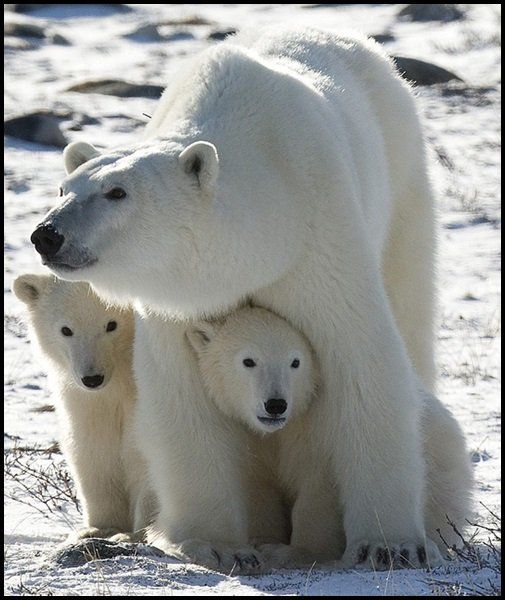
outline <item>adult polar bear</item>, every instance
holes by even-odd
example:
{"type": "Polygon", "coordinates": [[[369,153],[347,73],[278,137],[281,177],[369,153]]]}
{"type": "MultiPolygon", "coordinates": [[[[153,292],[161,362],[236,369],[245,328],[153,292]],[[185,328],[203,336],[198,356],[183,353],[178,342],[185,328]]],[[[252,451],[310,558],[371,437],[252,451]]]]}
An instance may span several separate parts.
{"type": "MultiPolygon", "coordinates": [[[[304,448],[304,467],[292,516],[292,544],[315,551],[340,529],[338,524],[318,521],[318,478],[328,464],[342,506],[346,545],[343,566],[384,555],[386,547],[396,549],[416,564],[425,564],[425,467],[421,447],[421,397],[410,358],[427,387],[433,384],[432,329],[434,235],[431,196],[418,117],[409,90],[375,44],[312,30],[276,30],[239,35],[194,57],[165,92],[140,144],[101,155],[90,145],[77,141],[64,151],[68,178],[62,183],[62,201],[31,236],[45,263],[63,278],[88,281],[102,294],[121,302],[134,300],[142,316],[137,323],[135,362],[143,446],[161,507],[156,526],[165,548],[177,542],[191,555],[201,558],[219,543],[224,556],[247,543],[241,444],[230,423],[217,414],[205,395],[194,358],[184,335],[190,320],[224,313],[248,298],[285,318],[308,335],[320,361],[323,383],[316,409],[308,412],[305,428],[310,445],[304,448]]],[[[460,432],[448,416],[444,431],[456,471],[447,489],[463,490],[465,472],[460,432]]],[[[436,562],[439,553],[431,539],[426,539],[427,561],[436,562]]]]}

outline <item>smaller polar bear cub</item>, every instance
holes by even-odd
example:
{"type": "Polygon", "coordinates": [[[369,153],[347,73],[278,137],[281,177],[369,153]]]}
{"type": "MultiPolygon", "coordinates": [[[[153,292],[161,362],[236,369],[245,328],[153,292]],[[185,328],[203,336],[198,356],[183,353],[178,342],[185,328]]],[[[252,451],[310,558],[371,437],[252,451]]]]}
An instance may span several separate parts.
{"type": "Polygon", "coordinates": [[[257,307],[244,307],[229,315],[223,322],[198,322],[186,335],[196,353],[202,378],[210,397],[225,414],[245,424],[254,432],[262,434],[275,432],[285,426],[287,422],[303,413],[313,398],[316,385],[316,363],[313,351],[307,339],[284,319],[265,309],[257,307]]]}
{"type": "Polygon", "coordinates": [[[123,310],[108,306],[95,294],[87,283],[63,281],[51,275],[24,274],[18,277],[13,284],[13,292],[27,306],[32,337],[48,364],[56,397],[55,405],[62,432],[60,443],[75,481],[79,498],[83,504],[85,528],[69,538],[106,537],[140,530],[148,525],[154,508],[152,496],[147,485],[146,466],[137,448],[133,433],[132,421],[136,398],[136,388],[132,371],[132,352],[134,333],[134,318],[131,310],[123,310]]]}

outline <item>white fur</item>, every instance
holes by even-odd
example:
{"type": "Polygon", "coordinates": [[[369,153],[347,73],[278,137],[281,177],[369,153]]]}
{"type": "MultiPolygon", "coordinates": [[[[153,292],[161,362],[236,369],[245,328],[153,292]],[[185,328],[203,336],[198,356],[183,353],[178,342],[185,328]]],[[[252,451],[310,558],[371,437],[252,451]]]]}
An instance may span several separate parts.
{"type": "Polygon", "coordinates": [[[241,421],[255,433],[263,434],[277,431],[306,410],[315,393],[316,373],[312,351],[306,339],[283,319],[261,308],[245,307],[230,314],[223,323],[199,323],[186,333],[198,357],[200,372],[209,395],[220,409],[231,418],[241,421]],[[268,399],[283,399],[286,403],[285,411],[272,420],[267,408],[268,399]],[[253,360],[253,366],[244,366],[244,361],[253,360]]]}
{"type": "Polygon", "coordinates": [[[33,340],[47,361],[54,386],[56,409],[61,429],[60,443],[74,478],[83,508],[84,528],[77,532],[77,537],[102,537],[134,532],[146,527],[153,518],[154,502],[147,484],[147,467],[139,452],[133,432],[132,420],[136,397],[136,388],[132,371],[132,353],[134,333],[133,311],[109,307],[95,295],[87,283],[73,283],[60,280],[51,275],[25,275],[18,276],[13,285],[14,294],[27,305],[33,340]],[[91,389],[83,384],[82,377],[103,374],[104,380],[100,387],[91,389]],[[106,331],[107,324],[114,320],[118,326],[112,331],[106,331]],[[73,335],[63,336],[62,327],[70,328],[73,335]]]}
{"type": "Polygon", "coordinates": [[[247,472],[247,524],[249,541],[256,543],[289,543],[291,505],[283,489],[283,478],[280,474],[280,432],[300,420],[314,399],[317,379],[317,365],[311,348],[305,337],[284,320],[270,312],[258,307],[245,307],[231,313],[225,320],[198,323],[185,333],[197,355],[201,376],[209,396],[219,409],[231,419],[243,423],[242,444],[247,450],[246,461],[242,468],[247,472]],[[265,408],[269,398],[285,399],[287,407],[277,420],[263,422],[270,416],[265,408]],[[244,366],[244,359],[254,361],[254,367],[244,366]],[[293,366],[295,359],[299,364],[293,366]]]}
{"type": "MultiPolygon", "coordinates": [[[[314,432],[306,429],[308,420],[304,418],[314,394],[317,378],[317,363],[307,340],[287,322],[270,312],[258,307],[245,307],[231,313],[224,321],[196,323],[186,334],[197,355],[201,376],[209,396],[224,414],[245,424],[256,436],[244,432],[244,444],[249,449],[247,466],[250,470],[248,513],[249,539],[259,544],[271,567],[291,567],[309,564],[316,559],[327,561],[342,555],[345,547],[345,537],[342,525],[342,509],[333,488],[335,482],[331,475],[331,467],[320,455],[312,456],[314,432]],[[311,528],[292,540],[291,548],[277,544],[289,539],[290,522],[299,518],[299,500],[305,493],[307,471],[317,465],[311,480],[310,503],[302,508],[315,514],[311,528]],[[272,395],[287,398],[286,422],[276,427],[262,425],[258,420],[265,399],[272,395]],[[253,357],[256,363],[254,369],[243,366],[244,357],[253,357]],[[294,356],[302,360],[296,371],[289,367],[294,356]],[[271,437],[257,437],[269,433],[271,437]]],[[[466,453],[463,437],[456,421],[438,399],[419,384],[422,401],[421,428],[427,473],[426,503],[424,509],[426,531],[440,543],[436,529],[440,528],[443,538],[451,544],[457,541],[454,530],[447,522],[446,514],[462,529],[471,481],[468,463],[461,459],[466,453]]],[[[418,564],[416,546],[409,549],[411,566],[418,564]]],[[[397,548],[399,554],[407,547],[403,546],[397,548]]],[[[310,410],[317,410],[317,402],[310,410]]]]}
{"type": "MultiPolygon", "coordinates": [[[[194,538],[238,547],[247,541],[244,489],[239,466],[244,454],[236,431],[207,401],[194,358],[183,336],[189,320],[226,313],[246,297],[285,318],[306,335],[319,358],[322,384],[317,411],[309,411],[304,422],[304,437],[293,445],[304,457],[305,472],[299,474],[301,490],[294,509],[292,541],[317,554],[329,536],[337,539],[343,523],[346,544],[342,565],[357,564],[364,547],[416,548],[425,541],[424,513],[427,477],[422,448],[422,400],[414,367],[428,389],[433,389],[434,218],[422,134],[410,90],[375,43],[313,30],[284,30],[278,27],[241,34],[196,56],[166,90],[140,144],[93,158],[77,167],[63,182],[64,202],[46,218],[66,239],[51,268],[66,279],[85,279],[106,296],[125,302],[136,300],[139,313],[134,362],[139,388],[139,426],[153,481],[162,504],[155,528],[166,545],[194,538]],[[313,491],[324,476],[328,476],[328,502],[341,506],[342,520],[328,524],[315,504],[313,491]],[[187,169],[179,161],[182,152],[196,142],[208,142],[217,152],[202,152],[198,166],[187,169]],[[128,193],[121,201],[108,201],[103,194],[118,184],[128,193]],[[214,185],[211,194],[199,179],[200,172],[214,185]]],[[[456,441],[436,446],[442,454],[455,447],[453,477],[464,489],[467,463],[460,431],[451,424],[444,433],[456,441]]],[[[446,504],[466,509],[466,494],[458,501],[448,489],[441,495],[446,504]]],[[[439,559],[432,540],[427,540],[429,560],[439,559]]]]}

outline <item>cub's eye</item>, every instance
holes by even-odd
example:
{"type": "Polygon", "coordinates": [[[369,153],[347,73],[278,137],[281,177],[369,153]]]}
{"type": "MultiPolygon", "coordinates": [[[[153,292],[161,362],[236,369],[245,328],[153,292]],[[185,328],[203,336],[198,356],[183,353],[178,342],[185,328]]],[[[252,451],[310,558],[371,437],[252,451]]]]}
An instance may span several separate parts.
{"type": "Polygon", "coordinates": [[[62,187],[59,187],[58,192],[58,196],[61,197],[63,196],[63,191],[62,187]]]}
{"type": "Polygon", "coordinates": [[[109,332],[114,331],[117,327],[117,322],[115,321],[109,321],[106,327],[106,331],[109,332]]]}
{"type": "Polygon", "coordinates": [[[61,328],[61,332],[63,335],[68,337],[73,335],[73,331],[69,328],[65,326],[61,328]]]}
{"type": "Polygon", "coordinates": [[[300,364],[300,360],[298,359],[294,359],[291,364],[291,368],[297,369],[298,368],[300,364]]]}
{"type": "Polygon", "coordinates": [[[110,200],[119,200],[123,199],[126,195],[126,191],[119,187],[115,187],[105,194],[105,197],[110,200]]]}
{"type": "Polygon", "coordinates": [[[243,360],[244,367],[245,366],[251,368],[256,366],[256,362],[252,359],[251,358],[247,358],[243,360]]]}

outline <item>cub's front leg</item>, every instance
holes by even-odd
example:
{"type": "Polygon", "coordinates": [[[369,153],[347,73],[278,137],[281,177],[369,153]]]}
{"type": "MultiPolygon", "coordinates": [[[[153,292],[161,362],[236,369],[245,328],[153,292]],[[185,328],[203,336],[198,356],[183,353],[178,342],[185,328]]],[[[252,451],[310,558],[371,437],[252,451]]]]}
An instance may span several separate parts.
{"type": "Polygon", "coordinates": [[[77,487],[77,493],[83,508],[83,519],[84,527],[70,534],[69,541],[92,537],[106,538],[119,533],[132,531],[132,523],[130,506],[120,454],[120,440],[118,435],[110,435],[116,428],[107,426],[106,418],[98,424],[82,422],[71,431],[64,431],[62,447],[77,487]]]}
{"type": "Polygon", "coordinates": [[[228,571],[235,565],[235,572],[254,570],[259,558],[248,544],[246,445],[242,428],[230,422],[206,396],[194,357],[185,336],[187,323],[168,322],[150,317],[138,321],[134,357],[134,366],[139,396],[135,421],[136,436],[148,464],[150,480],[158,502],[158,514],[148,533],[148,541],[166,552],[188,562],[196,562],[214,569],[228,571]]]}

